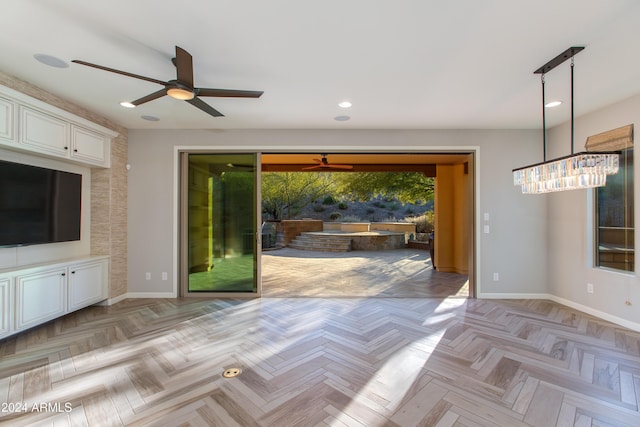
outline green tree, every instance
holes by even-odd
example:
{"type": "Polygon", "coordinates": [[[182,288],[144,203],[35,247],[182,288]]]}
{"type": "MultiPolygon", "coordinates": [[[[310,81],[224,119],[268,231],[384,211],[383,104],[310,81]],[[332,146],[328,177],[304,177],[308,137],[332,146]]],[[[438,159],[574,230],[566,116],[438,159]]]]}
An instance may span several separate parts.
{"type": "Polygon", "coordinates": [[[396,199],[403,203],[425,202],[433,199],[434,185],[434,178],[425,176],[419,172],[358,172],[354,173],[347,173],[337,174],[338,188],[341,193],[354,199],[369,200],[378,196],[396,199]]]}
{"type": "Polygon", "coordinates": [[[313,172],[264,172],[262,176],[262,203],[263,211],[274,219],[287,219],[295,216],[301,209],[317,200],[321,197],[332,192],[335,185],[331,173],[313,172]]]}

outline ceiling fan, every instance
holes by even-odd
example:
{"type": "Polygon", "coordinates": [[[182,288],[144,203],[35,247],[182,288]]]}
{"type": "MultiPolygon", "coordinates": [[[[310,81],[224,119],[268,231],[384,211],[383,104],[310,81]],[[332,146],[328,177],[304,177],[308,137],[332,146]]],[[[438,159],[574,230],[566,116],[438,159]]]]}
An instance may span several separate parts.
{"type": "Polygon", "coordinates": [[[328,162],[326,154],[321,154],[321,159],[312,159],[317,163],[316,165],[302,168],[302,170],[328,169],[353,170],[353,165],[336,164],[332,164],[328,162]]]}
{"type": "Polygon", "coordinates": [[[83,65],[143,80],[164,86],[162,89],[129,103],[123,103],[124,106],[130,107],[134,107],[161,97],[166,95],[179,100],[184,100],[208,114],[215,117],[225,116],[198,97],[227,97],[250,98],[258,98],[264,93],[260,91],[237,90],[227,89],[199,88],[194,86],[192,56],[185,50],[176,46],[176,55],[172,60],[177,72],[177,78],[173,80],[163,81],[79,60],[73,60],[72,62],[83,65]]]}

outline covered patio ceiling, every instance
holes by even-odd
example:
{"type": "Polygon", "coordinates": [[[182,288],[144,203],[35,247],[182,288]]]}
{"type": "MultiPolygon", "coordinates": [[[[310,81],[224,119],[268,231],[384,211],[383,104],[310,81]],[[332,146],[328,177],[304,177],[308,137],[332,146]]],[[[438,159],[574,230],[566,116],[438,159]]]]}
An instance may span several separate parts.
{"type": "MultiPolygon", "coordinates": [[[[336,153],[325,153],[262,153],[262,172],[283,172],[304,171],[307,167],[317,165],[319,160],[325,154],[329,164],[348,165],[354,166],[349,172],[421,172],[428,176],[435,176],[436,164],[461,164],[469,161],[472,154],[461,153],[336,153]]],[[[326,171],[333,172],[346,170],[326,168],[328,169],[314,169],[314,171],[326,171]]]]}

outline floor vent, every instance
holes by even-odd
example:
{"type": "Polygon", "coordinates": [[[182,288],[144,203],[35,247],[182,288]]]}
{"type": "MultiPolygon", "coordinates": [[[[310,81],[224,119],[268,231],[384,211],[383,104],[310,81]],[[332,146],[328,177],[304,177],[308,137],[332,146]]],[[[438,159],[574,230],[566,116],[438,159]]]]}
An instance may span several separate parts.
{"type": "Polygon", "coordinates": [[[239,376],[241,373],[242,372],[240,368],[229,368],[224,371],[222,375],[225,378],[231,378],[239,376]]]}

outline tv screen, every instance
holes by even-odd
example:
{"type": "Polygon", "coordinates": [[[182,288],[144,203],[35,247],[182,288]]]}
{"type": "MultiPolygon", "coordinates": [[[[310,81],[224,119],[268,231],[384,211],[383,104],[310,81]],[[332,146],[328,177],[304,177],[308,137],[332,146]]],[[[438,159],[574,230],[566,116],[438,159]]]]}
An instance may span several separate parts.
{"type": "Polygon", "coordinates": [[[60,242],[80,240],[81,228],[81,205],[82,175],[68,172],[4,161],[0,161],[0,246],[17,246],[60,242]]]}

